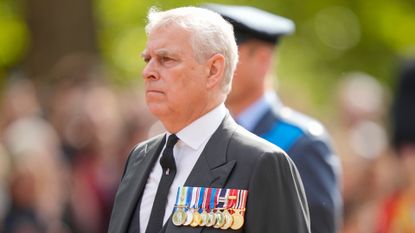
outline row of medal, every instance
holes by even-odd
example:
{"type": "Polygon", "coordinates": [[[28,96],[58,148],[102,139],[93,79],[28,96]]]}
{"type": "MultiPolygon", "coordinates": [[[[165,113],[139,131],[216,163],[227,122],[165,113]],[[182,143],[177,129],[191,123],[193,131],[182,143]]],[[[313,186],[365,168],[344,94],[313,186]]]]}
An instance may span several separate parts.
{"type": "Polygon", "coordinates": [[[190,226],[194,227],[201,226],[218,228],[223,229],[229,229],[238,230],[244,225],[244,214],[248,190],[195,187],[188,187],[186,186],[178,188],[175,207],[172,218],[173,224],[177,226],[190,226]]]}

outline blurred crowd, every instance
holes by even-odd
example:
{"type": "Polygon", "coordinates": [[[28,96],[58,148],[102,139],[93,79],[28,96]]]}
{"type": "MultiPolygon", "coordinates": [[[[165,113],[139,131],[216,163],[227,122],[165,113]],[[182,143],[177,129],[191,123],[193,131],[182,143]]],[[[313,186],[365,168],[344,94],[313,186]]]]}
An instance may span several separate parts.
{"type": "Polygon", "coordinates": [[[106,233],[114,196],[122,173],[125,160],[134,144],[147,138],[148,131],[154,120],[146,110],[139,86],[122,87],[122,90],[109,83],[100,64],[92,58],[80,56],[72,56],[64,59],[51,70],[50,85],[39,87],[22,75],[16,74],[9,78],[6,86],[2,92],[0,113],[0,232],[15,233],[106,233]]]}
{"type": "MultiPolygon", "coordinates": [[[[48,85],[37,85],[20,73],[12,74],[1,92],[0,119],[0,232],[9,233],[99,233],[106,232],[114,196],[123,170],[124,163],[130,151],[135,144],[149,137],[154,127],[155,120],[147,111],[141,91],[140,84],[120,88],[110,82],[102,66],[95,59],[85,56],[70,56],[63,59],[51,70],[48,85]]],[[[343,233],[361,233],[380,232],[384,222],[385,204],[407,184],[401,162],[403,156],[396,156],[399,152],[390,146],[388,133],[390,91],[386,89],[374,78],[366,74],[357,72],[348,74],[341,78],[337,92],[337,117],[333,116],[333,121],[327,124],[343,166],[343,194],[344,202],[343,233]]],[[[408,170],[414,170],[415,163],[410,161],[408,170]]],[[[415,217],[415,204],[412,212],[415,217]]]]}

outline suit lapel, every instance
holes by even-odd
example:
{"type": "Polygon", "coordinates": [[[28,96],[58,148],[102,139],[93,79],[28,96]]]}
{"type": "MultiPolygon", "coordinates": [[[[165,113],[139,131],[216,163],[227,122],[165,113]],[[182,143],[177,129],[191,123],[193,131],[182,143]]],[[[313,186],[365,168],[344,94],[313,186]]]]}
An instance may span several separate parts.
{"type": "MultiPolygon", "coordinates": [[[[233,134],[237,127],[237,125],[232,118],[228,114],[208,142],[196,163],[185,183],[185,186],[200,187],[210,187],[223,188],[234,166],[236,161],[227,161],[227,151],[228,145],[233,134]]],[[[172,224],[171,215],[163,231],[163,232],[199,233],[204,227],[177,227],[172,224]]]]}
{"type": "Polygon", "coordinates": [[[116,197],[116,201],[112,215],[111,220],[114,224],[110,224],[110,232],[127,232],[130,220],[138,203],[138,201],[141,196],[147,181],[149,175],[157,159],[164,144],[165,138],[163,135],[144,145],[132,153],[125,175],[122,180],[116,197]]]}
{"type": "Polygon", "coordinates": [[[227,161],[227,148],[232,135],[238,125],[227,115],[221,124],[212,136],[205,147],[185,183],[186,186],[207,187],[223,187],[236,161],[227,161]]]}

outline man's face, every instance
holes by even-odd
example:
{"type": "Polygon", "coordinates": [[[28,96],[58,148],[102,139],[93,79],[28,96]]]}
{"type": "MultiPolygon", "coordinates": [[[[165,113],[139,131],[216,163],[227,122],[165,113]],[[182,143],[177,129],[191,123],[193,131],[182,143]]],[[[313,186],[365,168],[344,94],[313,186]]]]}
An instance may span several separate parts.
{"type": "Polygon", "coordinates": [[[206,87],[206,79],[208,71],[206,65],[198,63],[195,59],[190,40],[190,33],[176,26],[172,25],[168,27],[156,28],[149,34],[146,48],[143,54],[144,60],[147,64],[144,69],[142,74],[144,79],[146,102],[151,112],[160,119],[177,119],[191,116],[198,113],[208,100],[208,91],[206,87]]]}
{"type": "Polygon", "coordinates": [[[262,91],[263,85],[263,68],[264,64],[262,59],[258,56],[257,49],[254,44],[250,43],[244,43],[238,46],[239,60],[233,80],[232,85],[232,89],[228,96],[227,100],[227,104],[230,106],[236,104],[240,104],[243,102],[251,101],[254,98],[259,95],[258,92],[262,91]]]}

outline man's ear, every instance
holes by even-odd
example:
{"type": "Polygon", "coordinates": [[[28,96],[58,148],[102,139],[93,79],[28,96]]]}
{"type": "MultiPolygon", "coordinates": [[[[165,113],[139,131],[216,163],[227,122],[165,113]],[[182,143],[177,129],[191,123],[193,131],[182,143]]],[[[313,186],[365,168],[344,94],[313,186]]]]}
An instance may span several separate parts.
{"type": "Polygon", "coordinates": [[[223,80],[225,65],[225,57],[221,54],[214,54],[207,62],[208,67],[207,86],[208,88],[212,88],[223,80]]]}

